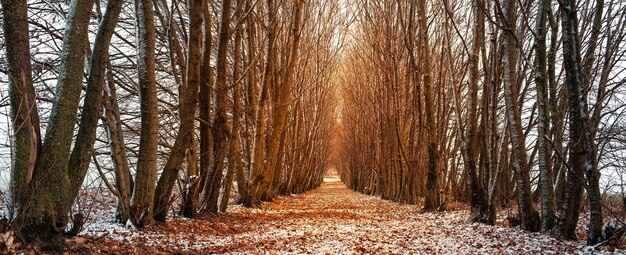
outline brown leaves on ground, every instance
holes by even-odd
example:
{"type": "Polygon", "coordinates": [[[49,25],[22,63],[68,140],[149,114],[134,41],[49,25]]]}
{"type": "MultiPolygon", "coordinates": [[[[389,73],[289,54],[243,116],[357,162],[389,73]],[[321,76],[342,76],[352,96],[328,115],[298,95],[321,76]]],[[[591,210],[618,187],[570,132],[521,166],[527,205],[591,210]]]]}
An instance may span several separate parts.
{"type": "Polygon", "coordinates": [[[264,254],[530,254],[559,254],[567,252],[598,253],[595,249],[586,248],[582,242],[567,242],[537,233],[529,233],[516,228],[503,227],[506,213],[499,214],[497,226],[464,223],[469,213],[466,205],[459,203],[450,203],[446,212],[418,213],[420,206],[390,202],[376,197],[363,195],[350,190],[336,180],[331,180],[315,190],[299,195],[283,197],[263,205],[265,209],[251,209],[238,206],[231,207],[227,213],[193,220],[180,218],[171,219],[167,223],[142,229],[132,230],[110,222],[102,221],[90,225],[77,237],[67,240],[66,249],[69,254],[264,254]]]}

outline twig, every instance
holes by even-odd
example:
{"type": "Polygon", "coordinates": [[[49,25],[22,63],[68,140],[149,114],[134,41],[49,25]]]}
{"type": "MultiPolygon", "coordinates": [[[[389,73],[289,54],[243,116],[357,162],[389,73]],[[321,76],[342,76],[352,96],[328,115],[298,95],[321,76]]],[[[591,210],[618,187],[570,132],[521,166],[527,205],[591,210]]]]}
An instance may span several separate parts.
{"type": "Polygon", "coordinates": [[[586,189],[588,188],[588,185],[586,181],[583,177],[578,176],[577,173],[573,172],[568,163],[565,159],[561,153],[555,145],[553,141],[546,135],[544,135],[544,137],[550,144],[554,150],[557,155],[559,159],[563,164],[566,168],[568,173],[569,173],[581,179],[586,189]]]}
{"type": "Polygon", "coordinates": [[[119,191],[109,182],[100,165],[94,154],[92,154],[92,158],[99,174],[107,187],[116,197],[121,198],[119,191]]]}

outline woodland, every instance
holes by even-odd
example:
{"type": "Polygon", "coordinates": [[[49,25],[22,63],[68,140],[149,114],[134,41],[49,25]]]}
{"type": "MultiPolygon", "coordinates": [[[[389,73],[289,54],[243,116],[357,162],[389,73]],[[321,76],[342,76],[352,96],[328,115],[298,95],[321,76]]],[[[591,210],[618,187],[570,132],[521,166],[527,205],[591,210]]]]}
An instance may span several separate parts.
{"type": "Polygon", "coordinates": [[[451,254],[606,253],[626,251],[626,119],[626,1],[615,0],[149,0],[0,0],[0,253],[141,254],[301,254],[451,254]]]}

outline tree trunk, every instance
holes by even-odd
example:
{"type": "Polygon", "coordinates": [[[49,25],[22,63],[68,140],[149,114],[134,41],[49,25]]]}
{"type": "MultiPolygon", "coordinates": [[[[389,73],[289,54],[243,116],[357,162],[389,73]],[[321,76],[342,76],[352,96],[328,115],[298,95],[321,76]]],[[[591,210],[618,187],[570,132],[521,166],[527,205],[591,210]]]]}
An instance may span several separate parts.
{"type": "Polygon", "coordinates": [[[115,172],[116,182],[116,187],[119,194],[118,201],[117,220],[121,223],[126,223],[131,217],[131,208],[130,203],[133,187],[132,175],[131,175],[126,152],[126,148],[124,144],[124,133],[122,127],[119,107],[117,99],[117,94],[114,81],[112,67],[110,63],[108,65],[107,77],[108,85],[105,89],[103,94],[104,116],[105,127],[109,137],[109,145],[111,152],[111,158],[115,172]]]}
{"type": "Polygon", "coordinates": [[[165,222],[170,203],[170,197],[181,166],[185,159],[188,150],[190,150],[194,140],[195,120],[196,111],[198,104],[198,90],[200,85],[201,73],[201,54],[203,11],[204,0],[192,0],[189,4],[189,33],[187,57],[187,63],[186,86],[180,90],[180,98],[179,102],[180,110],[180,124],[177,136],[165,166],[156,186],[154,200],[154,219],[160,222],[165,222]]]}
{"type": "Polygon", "coordinates": [[[537,36],[535,44],[535,50],[536,54],[534,63],[535,69],[535,78],[538,106],[537,132],[538,136],[537,142],[540,177],[541,203],[541,230],[545,232],[550,230],[554,227],[556,219],[556,212],[553,188],[553,173],[551,161],[551,151],[548,146],[546,141],[549,137],[550,124],[548,102],[547,77],[546,34],[547,14],[550,10],[550,0],[540,0],[538,7],[537,18],[537,22],[535,32],[537,36]]]}
{"type": "Polygon", "coordinates": [[[470,101],[468,105],[468,119],[467,117],[468,129],[464,148],[467,159],[465,163],[466,168],[464,172],[466,173],[468,182],[468,189],[470,196],[471,214],[467,221],[470,222],[483,222],[490,225],[496,224],[489,217],[489,204],[487,200],[487,194],[477,172],[477,155],[479,151],[478,128],[478,106],[479,56],[484,35],[484,20],[482,8],[482,1],[476,0],[474,4],[475,21],[474,26],[472,53],[469,60],[470,68],[470,82],[469,95],[470,101]]]}
{"type": "Polygon", "coordinates": [[[197,210],[199,203],[199,198],[200,182],[200,173],[198,167],[198,147],[196,139],[193,139],[191,149],[187,151],[187,179],[188,183],[182,193],[184,201],[182,205],[181,212],[183,216],[189,218],[193,218],[197,210]]]}
{"type": "MultiPolygon", "coordinates": [[[[291,89],[293,81],[294,71],[295,65],[297,61],[297,57],[301,32],[303,0],[300,0],[295,3],[294,10],[294,18],[290,35],[293,40],[290,46],[288,64],[285,73],[285,78],[278,89],[277,94],[277,105],[274,105],[274,109],[271,135],[270,135],[267,153],[267,159],[263,166],[262,180],[260,189],[256,190],[255,199],[258,200],[263,193],[270,191],[274,176],[280,166],[278,166],[281,137],[285,129],[285,125],[289,108],[291,101],[291,89]]],[[[274,194],[268,194],[270,200],[274,194]]]]}
{"type": "Polygon", "coordinates": [[[199,203],[199,196],[201,191],[209,180],[210,163],[212,152],[212,133],[210,121],[211,117],[212,93],[212,87],[214,80],[213,72],[211,68],[212,35],[211,12],[207,3],[203,6],[204,28],[204,37],[202,53],[201,74],[201,80],[199,100],[200,136],[200,167],[199,171],[200,177],[197,181],[200,181],[190,192],[191,194],[185,202],[185,208],[183,213],[185,217],[192,218],[198,209],[199,203]]]}
{"type": "Polygon", "coordinates": [[[518,91],[515,80],[516,75],[515,68],[515,42],[514,38],[515,34],[516,15],[515,0],[508,0],[503,2],[504,25],[508,30],[504,32],[505,36],[502,48],[503,59],[502,59],[504,79],[504,89],[506,109],[508,120],[510,135],[510,139],[512,147],[511,152],[511,165],[516,175],[517,192],[518,196],[519,216],[521,220],[521,227],[528,231],[539,231],[539,215],[534,208],[531,197],[530,178],[524,136],[522,132],[520,108],[518,104],[518,91]]]}
{"type": "MultiPolygon", "coordinates": [[[[595,245],[603,240],[602,233],[603,224],[602,209],[602,196],[599,183],[601,173],[598,168],[597,145],[595,142],[596,132],[601,119],[601,112],[604,108],[603,106],[606,101],[605,96],[607,83],[606,78],[606,67],[602,75],[599,86],[593,113],[589,114],[586,105],[583,112],[586,113],[587,125],[584,135],[586,156],[588,161],[586,167],[587,189],[590,205],[590,221],[588,231],[588,245],[595,245]]],[[[584,60],[581,67],[575,70],[580,70],[583,82],[582,90],[585,91],[591,86],[592,80],[591,73],[599,36],[602,30],[604,0],[597,0],[596,4],[591,37],[584,60]]],[[[578,100],[585,103],[588,101],[584,97],[578,100]]],[[[605,66],[609,60],[605,59],[605,66]]],[[[605,50],[609,52],[610,48],[605,50]]]]}
{"type": "Polygon", "coordinates": [[[104,86],[105,76],[109,53],[109,45],[121,11],[123,6],[124,0],[112,0],[107,3],[107,8],[100,24],[96,37],[91,58],[91,62],[89,68],[87,86],[80,123],[76,138],[75,145],[71,153],[68,167],[70,180],[70,197],[73,198],[77,197],[90,164],[93,152],[93,148],[96,138],[96,132],[102,107],[102,93],[104,86]]]}
{"type": "MultiPolygon", "coordinates": [[[[570,151],[570,165],[572,177],[568,176],[568,184],[571,179],[577,178],[578,180],[570,184],[581,186],[583,175],[587,177],[586,185],[590,203],[590,222],[588,226],[588,245],[594,245],[602,240],[602,207],[599,186],[599,179],[600,175],[596,163],[596,147],[591,133],[585,97],[583,91],[583,81],[581,71],[581,60],[578,39],[578,24],[575,0],[563,1],[560,7],[562,18],[563,63],[569,95],[570,131],[570,139],[574,143],[570,151]]],[[[577,194],[569,194],[566,206],[573,206],[572,209],[564,208],[566,213],[559,227],[562,235],[567,238],[575,237],[575,227],[578,219],[581,189],[577,194]]],[[[570,190],[574,186],[569,186],[570,190]]]]}
{"type": "Polygon", "coordinates": [[[253,170],[253,179],[251,180],[248,197],[243,200],[244,206],[260,208],[261,204],[259,194],[263,192],[263,185],[268,182],[264,178],[264,164],[267,160],[267,154],[264,153],[265,147],[266,126],[265,121],[265,107],[267,100],[268,87],[273,80],[277,54],[277,50],[275,46],[278,26],[276,19],[276,5],[274,0],[267,0],[268,10],[269,29],[267,37],[268,48],[267,49],[267,56],[258,104],[256,109],[255,118],[255,126],[256,128],[254,141],[253,170]]]}
{"type": "Polygon", "coordinates": [[[35,94],[31,76],[32,70],[30,59],[30,52],[27,1],[15,0],[2,0],[3,23],[6,51],[7,68],[13,135],[12,144],[13,148],[12,153],[11,185],[10,190],[11,196],[10,219],[23,215],[22,214],[29,204],[28,199],[29,187],[41,148],[41,142],[38,109],[35,99],[35,94]]]}
{"type": "Polygon", "coordinates": [[[247,84],[246,127],[246,147],[247,155],[246,159],[247,163],[247,168],[244,170],[243,168],[237,169],[237,176],[238,190],[241,198],[241,202],[249,201],[249,178],[253,163],[252,160],[253,154],[252,145],[254,140],[253,133],[251,128],[257,109],[258,94],[257,89],[257,59],[255,51],[257,46],[255,38],[256,32],[254,20],[252,0],[246,0],[246,19],[247,51],[249,70],[247,84]]]}
{"type": "MultiPolygon", "coordinates": [[[[242,45],[243,22],[242,15],[243,0],[238,0],[236,10],[234,16],[238,21],[235,30],[233,65],[233,75],[232,79],[234,84],[232,85],[233,93],[233,97],[232,126],[230,132],[230,140],[228,156],[228,165],[227,174],[224,180],[222,195],[222,198],[219,205],[219,212],[225,212],[226,210],[235,173],[241,169],[241,154],[239,133],[241,113],[241,89],[239,85],[241,77],[242,45]]],[[[246,185],[244,182],[242,185],[246,185]]]]}
{"type": "Polygon", "coordinates": [[[228,147],[229,127],[227,113],[227,100],[229,88],[227,82],[227,62],[229,41],[231,32],[230,30],[231,20],[231,0],[222,0],[222,5],[216,64],[216,76],[215,85],[216,95],[215,116],[212,123],[213,129],[213,163],[209,174],[209,178],[205,188],[205,195],[206,211],[213,213],[218,213],[218,200],[223,173],[224,160],[228,147]]]}
{"type": "Polygon", "coordinates": [[[436,127],[436,121],[434,115],[433,95],[432,91],[430,55],[429,41],[426,10],[426,0],[420,0],[417,12],[418,13],[421,47],[423,55],[422,64],[423,80],[424,96],[426,116],[426,120],[428,135],[428,166],[426,184],[424,211],[428,211],[437,210],[441,204],[441,199],[439,187],[439,169],[438,165],[439,159],[439,152],[438,139],[436,127]]]}
{"type": "Polygon", "coordinates": [[[93,0],[71,1],[66,25],[59,75],[57,83],[56,98],[52,110],[48,127],[41,151],[40,157],[32,177],[31,190],[29,206],[25,213],[22,232],[26,240],[43,245],[45,249],[62,250],[63,236],[71,204],[74,198],[66,195],[69,190],[69,180],[68,167],[70,152],[76,120],[83,80],[88,27],[92,12],[93,0]]]}
{"type": "Polygon", "coordinates": [[[132,201],[132,207],[133,223],[139,227],[151,224],[153,220],[153,206],[154,192],[156,180],[158,134],[158,117],[156,84],[155,61],[155,31],[153,1],[149,0],[135,0],[137,47],[137,65],[141,118],[141,127],[139,149],[136,176],[132,201]]]}

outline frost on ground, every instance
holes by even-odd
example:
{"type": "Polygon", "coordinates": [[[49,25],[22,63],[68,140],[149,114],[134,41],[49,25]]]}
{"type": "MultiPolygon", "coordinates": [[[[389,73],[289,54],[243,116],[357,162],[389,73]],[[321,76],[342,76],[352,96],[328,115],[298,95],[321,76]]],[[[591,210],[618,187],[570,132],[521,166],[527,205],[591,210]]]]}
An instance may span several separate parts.
{"type": "Polygon", "coordinates": [[[80,236],[69,240],[67,246],[68,252],[82,254],[106,253],[125,254],[147,253],[154,254],[208,254],[212,253],[239,254],[359,254],[363,253],[374,254],[524,254],[605,253],[610,252],[586,247],[583,242],[562,241],[543,234],[526,232],[519,229],[504,226],[504,214],[499,217],[497,226],[463,223],[468,216],[467,208],[435,213],[416,213],[420,206],[395,203],[375,197],[363,195],[348,189],[339,181],[329,179],[320,188],[298,196],[283,197],[264,205],[264,210],[246,208],[239,206],[230,207],[226,214],[191,220],[179,218],[171,219],[167,224],[153,226],[143,230],[128,229],[109,220],[98,221],[87,226],[80,236]]]}

